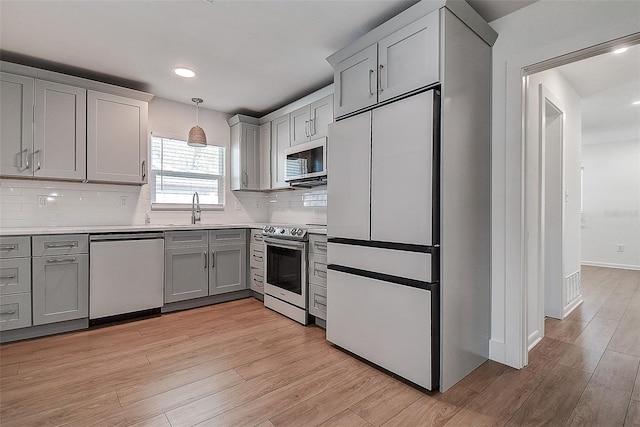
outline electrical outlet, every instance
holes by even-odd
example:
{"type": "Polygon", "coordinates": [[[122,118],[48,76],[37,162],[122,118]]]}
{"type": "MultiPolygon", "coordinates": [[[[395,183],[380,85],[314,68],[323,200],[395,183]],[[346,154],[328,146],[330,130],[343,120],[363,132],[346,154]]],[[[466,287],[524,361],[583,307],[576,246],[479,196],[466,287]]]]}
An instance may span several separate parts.
{"type": "Polygon", "coordinates": [[[37,203],[38,207],[45,207],[47,204],[47,196],[44,196],[41,195],[37,196],[37,203]]]}
{"type": "Polygon", "coordinates": [[[121,196],[120,199],[120,205],[121,207],[125,207],[127,204],[127,197],[125,196],[121,196]]]}
{"type": "Polygon", "coordinates": [[[618,244],[617,247],[617,251],[620,252],[624,252],[624,244],[618,244]]]}

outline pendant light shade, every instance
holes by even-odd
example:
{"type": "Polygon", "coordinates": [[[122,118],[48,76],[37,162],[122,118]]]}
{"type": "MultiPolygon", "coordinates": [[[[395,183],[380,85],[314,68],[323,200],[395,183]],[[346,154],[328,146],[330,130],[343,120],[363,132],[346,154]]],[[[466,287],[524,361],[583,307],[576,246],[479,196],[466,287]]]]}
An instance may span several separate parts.
{"type": "Polygon", "coordinates": [[[203,100],[199,98],[192,98],[192,102],[196,103],[196,125],[190,129],[187,142],[189,146],[198,147],[203,147],[207,145],[206,136],[203,129],[199,126],[198,107],[199,103],[203,103],[203,100]]]}

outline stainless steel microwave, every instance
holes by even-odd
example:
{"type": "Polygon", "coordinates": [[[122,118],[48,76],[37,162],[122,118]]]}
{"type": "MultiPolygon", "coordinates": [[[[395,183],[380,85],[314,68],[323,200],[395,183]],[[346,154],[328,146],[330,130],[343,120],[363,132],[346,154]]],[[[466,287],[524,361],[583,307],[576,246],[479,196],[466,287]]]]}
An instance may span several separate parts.
{"type": "Polygon", "coordinates": [[[326,148],[327,150],[327,138],[325,137],[300,144],[284,149],[285,159],[285,182],[291,182],[302,181],[314,179],[320,179],[327,176],[326,168],[327,164],[326,148]]]}

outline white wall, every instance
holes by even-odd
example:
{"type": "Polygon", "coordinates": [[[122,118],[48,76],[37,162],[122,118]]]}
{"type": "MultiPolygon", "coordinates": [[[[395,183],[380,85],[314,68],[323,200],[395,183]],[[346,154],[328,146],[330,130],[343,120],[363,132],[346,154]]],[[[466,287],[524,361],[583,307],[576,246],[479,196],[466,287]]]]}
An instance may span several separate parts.
{"type": "MultiPolygon", "coordinates": [[[[526,215],[525,225],[526,229],[525,250],[529,261],[526,265],[527,305],[527,334],[529,347],[543,336],[544,314],[562,318],[562,291],[563,277],[580,269],[580,185],[581,131],[581,99],[571,85],[558,70],[553,69],[529,76],[526,103],[525,185],[526,189],[525,211],[526,215]],[[564,209],[564,218],[558,215],[545,218],[546,227],[555,230],[555,235],[564,232],[564,239],[559,234],[556,250],[546,254],[552,259],[563,263],[557,269],[559,274],[554,281],[554,292],[546,292],[546,297],[553,296],[553,301],[544,300],[545,292],[540,293],[547,280],[539,275],[539,247],[542,243],[542,231],[540,227],[541,163],[540,128],[541,119],[540,103],[545,101],[540,99],[540,84],[544,89],[543,97],[547,96],[563,113],[562,133],[564,140],[564,154],[559,149],[553,153],[554,159],[547,158],[546,187],[552,189],[557,203],[557,211],[564,209]],[[548,172],[555,166],[550,160],[555,160],[558,171],[562,170],[553,182],[547,181],[554,176],[548,172]],[[563,189],[568,197],[561,206],[563,189]]],[[[551,242],[547,241],[545,246],[549,247],[551,242]]],[[[547,198],[547,204],[553,201],[547,198]]]]}
{"type": "Polygon", "coordinates": [[[584,170],[584,207],[582,229],[582,259],[584,264],[636,269],[640,269],[640,140],[622,141],[610,141],[604,140],[600,143],[585,145],[582,152],[582,163],[584,170]],[[618,244],[624,245],[624,252],[618,252],[618,244]]]}
{"type": "MultiPolygon", "coordinates": [[[[137,186],[29,180],[0,179],[0,228],[43,226],[48,227],[94,225],[131,225],[144,224],[146,213],[154,224],[189,224],[191,212],[181,211],[151,211],[150,185],[137,186]],[[38,206],[39,195],[47,199],[45,206],[38,206]]],[[[316,223],[326,224],[326,187],[312,190],[281,191],[272,193],[246,192],[230,192],[227,179],[224,211],[202,211],[202,222],[212,224],[245,223],[249,222],[316,223]]],[[[171,137],[185,138],[189,130],[195,123],[195,106],[154,97],[149,104],[149,130],[155,134],[171,137]]],[[[209,144],[221,145],[227,148],[226,170],[230,171],[229,160],[230,130],[226,121],[231,115],[200,108],[199,124],[205,131],[209,144]]]]}
{"type": "Polygon", "coordinates": [[[500,34],[493,50],[492,117],[492,321],[490,355],[492,359],[518,368],[522,367],[526,356],[524,269],[525,259],[523,203],[524,181],[524,157],[522,127],[523,92],[522,87],[522,68],[637,32],[640,28],[640,3],[633,1],[565,1],[541,0],[490,24],[500,34]]]}

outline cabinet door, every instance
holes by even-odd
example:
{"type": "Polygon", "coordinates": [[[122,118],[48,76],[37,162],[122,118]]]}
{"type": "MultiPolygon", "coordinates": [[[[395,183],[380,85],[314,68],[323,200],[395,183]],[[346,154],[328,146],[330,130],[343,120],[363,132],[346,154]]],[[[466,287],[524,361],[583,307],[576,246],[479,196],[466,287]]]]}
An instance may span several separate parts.
{"type": "Polygon", "coordinates": [[[366,107],[376,104],[378,100],[377,95],[377,45],[373,45],[348,58],[336,66],[334,72],[335,94],[334,98],[335,116],[339,117],[366,107]]]}
{"type": "Polygon", "coordinates": [[[259,190],[266,190],[271,189],[271,122],[263,123],[259,128],[260,174],[259,190]]]}
{"type": "Polygon", "coordinates": [[[285,188],[290,186],[284,181],[285,177],[284,173],[285,161],[285,157],[284,150],[290,146],[289,121],[289,114],[272,120],[272,138],[271,142],[272,146],[271,152],[272,154],[271,169],[272,189],[285,188]]]}
{"type": "Polygon", "coordinates": [[[333,94],[332,94],[311,104],[310,109],[310,128],[311,140],[328,136],[328,125],[333,122],[334,109],[333,98],[333,94]]]}
{"type": "Polygon", "coordinates": [[[378,71],[380,80],[378,99],[381,102],[431,84],[437,83],[439,79],[439,11],[435,11],[381,40],[378,44],[379,66],[378,71]]]}
{"type": "Polygon", "coordinates": [[[252,124],[242,123],[238,123],[231,127],[230,161],[231,167],[231,180],[230,184],[231,190],[257,190],[259,185],[260,165],[258,131],[258,126],[252,124]]]}
{"type": "Polygon", "coordinates": [[[147,132],[148,106],[146,102],[126,98],[92,91],[88,91],[87,120],[87,179],[91,181],[97,181],[142,184],[147,182],[147,132]]]}
{"type": "Polygon", "coordinates": [[[0,175],[7,176],[29,176],[33,174],[31,165],[30,152],[33,147],[33,134],[32,130],[33,122],[34,79],[7,73],[0,73],[0,171],[0,175]]]}
{"type": "Polygon", "coordinates": [[[35,116],[33,166],[34,176],[50,178],[56,178],[82,180],[86,179],[86,90],[71,86],[39,80],[35,81],[35,116]]]}
{"type": "Polygon", "coordinates": [[[88,317],[88,254],[39,257],[34,257],[32,261],[33,271],[32,275],[33,317],[33,325],[39,325],[88,317]]]}
{"type": "Polygon", "coordinates": [[[327,173],[332,178],[328,180],[327,193],[327,203],[330,208],[327,213],[328,236],[367,240],[370,238],[370,190],[371,112],[366,112],[334,123],[329,126],[329,133],[327,153],[327,173]]]}
{"type": "Polygon", "coordinates": [[[433,91],[428,91],[384,106],[373,110],[372,128],[371,195],[371,240],[394,242],[428,245],[432,245],[433,121],[433,91]]]}
{"type": "Polygon", "coordinates": [[[246,244],[235,244],[233,245],[222,245],[209,247],[211,251],[210,256],[211,257],[209,279],[209,294],[213,295],[242,290],[246,289],[246,274],[247,270],[246,257],[246,244]]]}
{"type": "Polygon", "coordinates": [[[208,270],[207,247],[191,248],[174,248],[165,250],[165,293],[164,302],[168,303],[202,297],[208,295],[208,270]]]}
{"type": "Polygon", "coordinates": [[[309,141],[310,137],[310,106],[307,105],[290,113],[290,124],[291,146],[309,141]]]}

